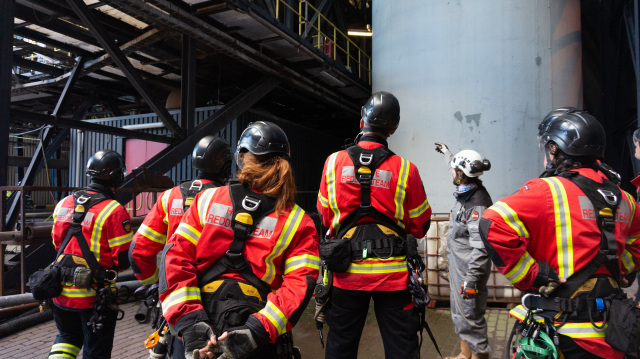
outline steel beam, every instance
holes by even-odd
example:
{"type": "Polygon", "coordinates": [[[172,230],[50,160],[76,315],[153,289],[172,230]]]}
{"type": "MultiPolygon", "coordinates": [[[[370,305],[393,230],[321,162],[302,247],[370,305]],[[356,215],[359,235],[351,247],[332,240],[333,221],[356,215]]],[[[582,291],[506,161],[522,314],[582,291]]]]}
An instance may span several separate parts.
{"type": "Polygon", "coordinates": [[[114,116],[118,117],[123,116],[123,114],[119,107],[117,100],[117,99],[112,93],[107,91],[103,93],[104,97],[108,103],[108,104],[112,111],[114,116]]]}
{"type": "Polygon", "coordinates": [[[163,143],[175,144],[179,141],[171,137],[146,133],[137,131],[123,129],[115,127],[65,118],[17,110],[11,110],[11,116],[15,119],[20,119],[34,123],[71,128],[86,131],[95,132],[130,138],[138,139],[163,143]]]}
{"type": "MultiPolygon", "coordinates": [[[[165,149],[144,163],[139,167],[146,167],[149,173],[165,173],[169,171],[176,165],[190,154],[199,140],[208,135],[215,135],[280,84],[281,80],[274,76],[266,74],[263,78],[222,107],[196,127],[194,133],[175,147],[169,146],[165,149]]],[[[132,200],[132,193],[122,192],[116,192],[117,201],[124,205],[132,200]]],[[[126,177],[122,188],[134,188],[134,176],[131,174],[126,177]]]]}
{"type": "Polygon", "coordinates": [[[54,47],[65,51],[70,52],[78,56],[86,56],[95,55],[91,52],[69,44],[52,39],[45,35],[34,30],[26,28],[14,29],[16,35],[24,37],[39,42],[47,44],[54,47]]]}
{"type": "MultiPolygon", "coordinates": [[[[14,8],[14,1],[10,0],[2,1],[2,11],[0,15],[0,186],[6,186],[8,179],[7,165],[10,122],[10,109],[12,76],[13,42],[14,8]]],[[[4,252],[0,252],[0,256],[4,256],[4,252]]]]}
{"type": "Polygon", "coordinates": [[[184,34],[182,36],[182,50],[181,67],[182,71],[181,78],[181,124],[183,129],[188,136],[192,135],[196,120],[195,112],[196,80],[196,40],[184,34]]]}
{"type": "MultiPolygon", "coordinates": [[[[323,0],[317,9],[320,13],[326,17],[328,13],[330,8],[333,4],[333,0],[323,0]]],[[[312,41],[313,37],[316,33],[316,29],[312,26],[310,26],[306,36],[307,41],[312,41]]],[[[314,14],[309,22],[315,26],[317,26],[318,20],[318,13],[314,12],[314,14]]]]}
{"type": "Polygon", "coordinates": [[[92,33],[98,40],[102,46],[109,54],[122,72],[126,75],[136,89],[169,130],[178,138],[184,137],[184,133],[180,127],[166,109],[136,70],[104,28],[83,0],[67,0],[67,2],[74,11],[87,27],[91,29],[92,33]]]}
{"type": "Polygon", "coordinates": [[[65,74],[65,70],[60,68],[30,60],[21,57],[13,54],[13,65],[16,66],[22,67],[44,73],[56,76],[61,76],[65,74]]]}
{"type": "Polygon", "coordinates": [[[81,56],[78,59],[76,66],[72,70],[70,75],[60,96],[52,115],[60,115],[65,106],[68,99],[68,94],[72,92],[76,82],[79,77],[85,61],[85,57],[81,56]]]}

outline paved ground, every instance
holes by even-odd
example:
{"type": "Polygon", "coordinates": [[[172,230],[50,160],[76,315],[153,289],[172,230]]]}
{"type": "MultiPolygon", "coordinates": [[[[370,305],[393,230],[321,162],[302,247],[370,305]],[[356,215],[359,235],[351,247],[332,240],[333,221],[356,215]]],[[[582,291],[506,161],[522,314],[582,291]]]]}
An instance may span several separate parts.
{"type": "MultiPolygon", "coordinates": [[[[0,359],[27,358],[46,358],[57,331],[53,320],[37,326],[0,339],[0,359]]],[[[115,342],[111,358],[118,359],[146,359],[148,355],[142,343],[151,332],[150,324],[139,324],[132,318],[139,305],[138,302],[121,305],[126,314],[124,319],[117,324],[115,342]]],[[[450,311],[445,309],[428,310],[428,317],[429,323],[442,351],[443,355],[457,355],[459,348],[459,340],[454,332],[450,311]]],[[[298,325],[294,330],[294,343],[301,348],[303,359],[319,359],[324,358],[324,350],[320,347],[319,337],[313,321],[313,309],[309,306],[298,325]]],[[[493,352],[490,358],[504,358],[504,351],[507,336],[513,323],[504,309],[490,309],[487,313],[487,318],[489,325],[489,337],[493,352]]],[[[384,358],[383,348],[375,317],[371,308],[360,345],[359,358],[384,358]]],[[[424,342],[421,352],[423,358],[436,358],[437,354],[426,333],[424,333],[424,342]]],[[[326,337],[328,331],[325,327],[324,333],[326,337]]]]}

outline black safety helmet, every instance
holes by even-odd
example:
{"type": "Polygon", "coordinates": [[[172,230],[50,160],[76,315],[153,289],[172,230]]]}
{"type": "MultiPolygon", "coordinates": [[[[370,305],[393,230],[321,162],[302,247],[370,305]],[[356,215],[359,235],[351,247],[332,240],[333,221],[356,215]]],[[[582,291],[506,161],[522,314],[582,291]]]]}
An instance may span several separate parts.
{"type": "Polygon", "coordinates": [[[283,130],[277,125],[271,122],[265,121],[251,122],[240,136],[235,154],[236,163],[241,170],[242,164],[240,160],[240,153],[247,151],[257,155],[264,155],[268,154],[275,155],[281,155],[287,159],[290,159],[290,147],[288,139],[283,130]]]}
{"type": "Polygon", "coordinates": [[[633,141],[636,142],[640,142],[640,128],[636,130],[635,130],[633,134],[633,141]]]}
{"type": "Polygon", "coordinates": [[[604,157],[606,142],[606,137],[605,132],[601,124],[591,115],[584,111],[574,108],[560,108],[549,113],[539,126],[538,139],[542,151],[546,151],[546,145],[551,141],[558,145],[561,151],[570,156],[589,156],[604,157]]]}
{"type": "Polygon", "coordinates": [[[373,94],[362,108],[361,113],[362,118],[367,126],[371,127],[376,130],[379,130],[387,134],[392,131],[397,129],[400,121],[400,107],[399,102],[393,94],[381,91],[373,94]]]}
{"type": "Polygon", "coordinates": [[[231,149],[229,144],[225,139],[215,136],[205,136],[195,146],[192,153],[192,163],[194,168],[204,173],[217,175],[222,178],[228,177],[231,169],[232,157],[231,149]]]}
{"type": "Polygon", "coordinates": [[[97,152],[89,159],[87,164],[86,175],[96,182],[105,185],[118,188],[124,180],[124,177],[127,170],[124,158],[116,151],[104,149],[97,152]]]}

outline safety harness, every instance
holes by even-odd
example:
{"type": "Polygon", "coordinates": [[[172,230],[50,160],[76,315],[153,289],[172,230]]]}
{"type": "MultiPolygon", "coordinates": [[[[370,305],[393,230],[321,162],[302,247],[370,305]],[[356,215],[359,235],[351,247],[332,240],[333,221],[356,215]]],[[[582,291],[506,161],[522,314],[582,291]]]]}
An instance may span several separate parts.
{"type": "MultiPolygon", "coordinates": [[[[94,254],[90,249],[82,230],[82,223],[92,207],[106,200],[114,198],[110,191],[99,191],[91,194],[86,190],[80,190],[73,193],[74,206],[73,221],[67,231],[56,256],[56,260],[60,275],[60,282],[78,287],[86,287],[88,292],[92,290],[92,285],[96,283],[96,298],[93,305],[93,313],[88,324],[92,329],[94,333],[98,333],[103,327],[104,314],[107,309],[116,310],[122,315],[116,320],[121,320],[124,314],[122,310],[117,309],[117,296],[109,287],[105,287],[106,283],[116,281],[118,272],[100,266],[94,254]],[[83,264],[78,264],[75,256],[63,253],[72,237],[76,238],[82,253],[83,264]],[[86,262],[87,267],[83,266],[86,262]]],[[[94,183],[89,190],[95,190],[96,186],[94,183]]]]}
{"type": "MultiPolygon", "coordinates": [[[[616,213],[622,196],[621,190],[613,181],[606,179],[599,183],[574,171],[561,172],[557,175],[572,182],[583,192],[593,206],[596,221],[601,233],[601,242],[597,253],[588,263],[573,274],[547,297],[531,294],[524,295],[521,302],[527,311],[527,315],[522,323],[516,322],[509,340],[509,348],[518,328],[522,331],[522,338],[518,343],[517,358],[543,358],[551,354],[556,359],[559,340],[557,331],[569,320],[581,322],[587,319],[596,329],[603,329],[608,321],[608,313],[612,307],[619,305],[618,301],[625,299],[619,288],[620,273],[617,242],[614,234],[616,213]],[[598,278],[592,277],[601,266],[606,267],[615,281],[615,286],[604,281],[604,290],[598,290],[598,278]],[[534,314],[543,320],[542,324],[534,319],[534,314]],[[598,326],[595,321],[602,321],[602,325],[598,326]],[[549,338],[553,334],[553,343],[549,338]],[[591,295],[598,292],[601,294],[591,295]],[[559,321],[559,325],[554,324],[559,321]]],[[[605,339],[609,342],[608,333],[605,339]]],[[[616,323],[609,323],[613,327],[616,323]]]]}
{"type": "Polygon", "coordinates": [[[193,202],[196,195],[201,192],[211,188],[221,187],[220,183],[212,182],[204,183],[200,180],[194,180],[185,182],[180,185],[180,190],[183,200],[183,214],[189,209],[193,202]]]}
{"type": "MultiPolygon", "coordinates": [[[[252,191],[249,187],[237,184],[228,187],[233,209],[231,220],[231,226],[234,236],[229,250],[219,259],[199,278],[198,282],[201,292],[203,305],[213,326],[214,333],[219,336],[227,329],[243,325],[251,314],[258,312],[266,306],[268,294],[272,292],[269,284],[258,277],[254,272],[250,264],[243,254],[247,238],[252,235],[260,221],[275,210],[276,198],[252,191]],[[249,284],[236,280],[218,277],[229,271],[234,271],[241,275],[249,284]]],[[[290,358],[296,351],[293,346],[291,333],[286,333],[278,337],[276,344],[278,353],[281,353],[283,358],[290,358]]]]}

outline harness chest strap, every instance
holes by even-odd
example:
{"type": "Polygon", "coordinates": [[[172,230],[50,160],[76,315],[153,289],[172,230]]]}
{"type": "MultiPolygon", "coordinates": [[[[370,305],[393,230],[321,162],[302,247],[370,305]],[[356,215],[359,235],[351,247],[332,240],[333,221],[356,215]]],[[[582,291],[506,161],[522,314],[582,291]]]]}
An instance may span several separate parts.
{"type": "Polygon", "coordinates": [[[201,180],[196,180],[192,181],[185,182],[180,185],[180,190],[183,201],[183,214],[189,209],[193,202],[196,195],[201,192],[211,188],[215,188],[221,186],[214,182],[203,183],[201,180]]]}
{"type": "Polygon", "coordinates": [[[371,188],[375,174],[378,168],[386,159],[395,154],[385,146],[372,149],[365,149],[357,145],[350,147],[346,150],[354,166],[354,174],[360,186],[360,192],[361,202],[359,207],[345,218],[337,234],[337,238],[343,238],[344,234],[349,230],[361,219],[369,216],[402,236],[405,234],[404,230],[393,220],[376,209],[371,203],[371,188]]]}
{"type": "Polygon", "coordinates": [[[246,240],[254,231],[258,223],[265,217],[275,210],[276,198],[255,192],[243,185],[237,184],[228,187],[233,209],[231,225],[234,233],[233,240],[229,249],[226,254],[216,261],[199,279],[199,286],[201,288],[229,270],[233,270],[237,272],[257,289],[261,291],[271,292],[268,284],[259,278],[254,272],[250,264],[242,254],[246,240]]]}

